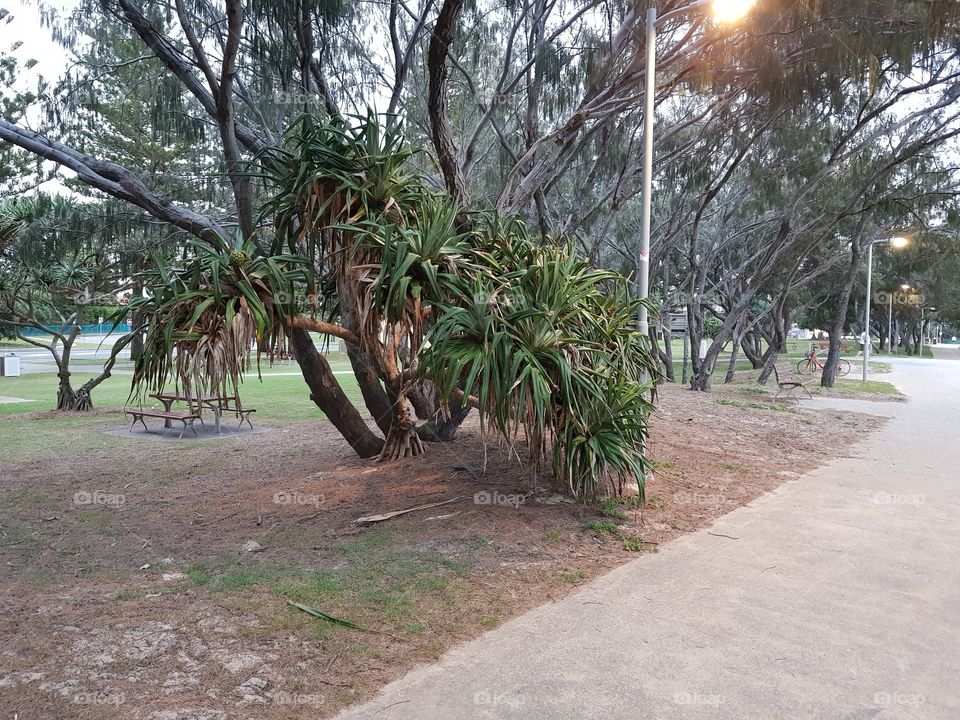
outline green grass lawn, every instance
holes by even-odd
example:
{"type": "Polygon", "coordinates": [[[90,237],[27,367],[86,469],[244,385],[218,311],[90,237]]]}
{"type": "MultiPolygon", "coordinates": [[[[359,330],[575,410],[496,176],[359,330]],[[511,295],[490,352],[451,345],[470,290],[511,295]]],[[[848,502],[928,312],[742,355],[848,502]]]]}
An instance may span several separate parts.
{"type": "MultiPolygon", "coordinates": [[[[0,457],[15,457],[22,461],[52,459],[61,456],[66,438],[73,437],[82,442],[85,453],[117,447],[125,443],[124,439],[105,434],[104,430],[126,423],[127,419],[117,414],[92,416],[84,413],[59,415],[38,421],[26,413],[52,410],[56,404],[57,376],[53,373],[30,373],[17,378],[0,378],[0,394],[33,400],[28,403],[0,403],[0,457]]],[[[258,409],[253,424],[261,423],[267,426],[282,426],[289,421],[323,420],[325,416],[309,398],[309,391],[295,364],[290,371],[297,374],[265,376],[262,382],[251,376],[242,384],[240,392],[244,406],[258,409]]],[[[100,409],[121,408],[126,404],[130,388],[131,375],[116,375],[103,383],[93,391],[94,407],[100,409]]],[[[347,396],[359,407],[363,407],[361,394],[352,374],[337,376],[347,396]]],[[[79,371],[73,376],[79,385],[90,375],[79,371]]],[[[151,399],[147,407],[154,406],[162,410],[162,403],[151,399]]],[[[222,441],[212,440],[204,445],[216,444],[222,441]]]]}
{"type": "Polygon", "coordinates": [[[838,379],[835,384],[835,390],[847,393],[860,393],[868,395],[878,395],[901,396],[901,394],[893,384],[887,381],[869,380],[865,382],[858,378],[847,377],[838,379]]]}
{"type": "MultiPolygon", "coordinates": [[[[323,414],[309,398],[309,391],[296,364],[288,366],[264,367],[262,381],[251,375],[241,384],[240,393],[244,406],[257,409],[256,418],[265,421],[272,419],[297,420],[308,420],[314,417],[322,418],[323,414]]],[[[29,403],[0,403],[0,417],[28,412],[51,410],[55,405],[57,386],[56,373],[28,373],[18,378],[0,378],[0,394],[36,401],[29,403]]],[[[94,406],[98,408],[122,408],[127,402],[130,390],[131,374],[113,375],[93,391],[94,406]]],[[[349,398],[356,403],[362,402],[358,386],[352,374],[338,374],[337,378],[349,398]]],[[[93,375],[81,370],[72,374],[75,388],[93,375]]],[[[334,365],[335,370],[349,367],[345,360],[334,365]]],[[[150,399],[150,405],[162,406],[160,402],[150,399]]]]}

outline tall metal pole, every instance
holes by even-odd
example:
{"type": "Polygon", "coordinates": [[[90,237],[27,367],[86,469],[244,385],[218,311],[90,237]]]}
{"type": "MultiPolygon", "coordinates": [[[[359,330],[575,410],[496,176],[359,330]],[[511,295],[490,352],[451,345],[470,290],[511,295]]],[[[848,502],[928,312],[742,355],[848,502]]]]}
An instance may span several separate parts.
{"type": "MultiPolygon", "coordinates": [[[[639,298],[645,301],[649,294],[649,263],[652,201],[652,182],[653,166],[656,57],[656,34],[657,12],[655,6],[647,9],[646,22],[646,48],[647,52],[646,67],[644,129],[644,147],[642,193],[642,216],[641,243],[638,260],[639,298]]],[[[644,336],[648,336],[648,312],[645,306],[641,305],[638,318],[639,332],[644,336]]]]}
{"type": "Polygon", "coordinates": [[[863,382],[867,382],[868,376],[868,363],[870,352],[870,319],[871,297],[872,274],[873,242],[868,247],[868,269],[866,291],[865,313],[864,317],[865,327],[864,335],[865,339],[863,355],[863,359],[862,378],[863,382]]]}

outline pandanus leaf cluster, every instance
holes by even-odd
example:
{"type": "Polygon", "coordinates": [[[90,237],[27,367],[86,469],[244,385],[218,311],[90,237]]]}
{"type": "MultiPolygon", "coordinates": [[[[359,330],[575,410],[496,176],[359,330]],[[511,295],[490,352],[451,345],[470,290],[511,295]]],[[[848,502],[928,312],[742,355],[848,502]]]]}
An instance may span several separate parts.
{"type": "Polygon", "coordinates": [[[258,257],[252,242],[239,239],[234,243],[190,241],[187,246],[187,261],[180,267],[165,267],[159,263],[156,269],[140,274],[148,292],[132,300],[121,312],[122,317],[142,315],[148,318],[143,349],[134,359],[133,390],[141,398],[149,391],[172,387],[193,396],[208,394],[237,395],[243,375],[251,369],[253,357],[258,368],[262,351],[277,352],[284,347],[287,325],[300,293],[311,285],[311,277],[302,258],[286,254],[258,257]]]}
{"type": "Polygon", "coordinates": [[[467,259],[471,271],[448,276],[447,299],[435,309],[436,315],[420,365],[420,372],[431,377],[445,398],[464,395],[479,409],[484,431],[492,429],[511,444],[525,440],[528,457],[535,472],[549,464],[556,479],[578,498],[605,492],[622,493],[628,483],[635,483],[642,495],[646,466],[644,451],[656,368],[645,341],[636,330],[637,302],[629,300],[625,278],[613,272],[595,269],[578,257],[571,245],[534,243],[521,222],[484,218],[478,231],[476,249],[467,259]]]}

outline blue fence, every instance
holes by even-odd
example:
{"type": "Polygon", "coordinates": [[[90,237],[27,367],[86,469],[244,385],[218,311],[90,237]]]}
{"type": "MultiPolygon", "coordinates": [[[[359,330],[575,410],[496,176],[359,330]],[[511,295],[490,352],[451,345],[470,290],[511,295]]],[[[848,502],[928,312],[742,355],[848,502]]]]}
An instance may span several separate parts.
{"type": "MultiPolygon", "coordinates": [[[[130,327],[129,323],[121,323],[114,328],[112,324],[107,323],[101,324],[89,324],[81,326],[81,333],[91,335],[103,335],[112,331],[115,333],[124,334],[130,332],[130,327]]],[[[22,334],[28,336],[37,336],[47,334],[46,332],[38,328],[21,328],[22,334]]],[[[64,332],[64,326],[52,324],[46,327],[59,332],[64,332]]]]}

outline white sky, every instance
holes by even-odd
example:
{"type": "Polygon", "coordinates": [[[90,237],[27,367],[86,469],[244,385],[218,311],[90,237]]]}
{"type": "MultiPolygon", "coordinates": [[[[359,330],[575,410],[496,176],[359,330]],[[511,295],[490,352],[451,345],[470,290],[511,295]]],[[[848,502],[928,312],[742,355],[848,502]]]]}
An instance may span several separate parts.
{"type": "MultiPolygon", "coordinates": [[[[0,0],[0,7],[8,12],[8,16],[0,21],[0,48],[8,54],[19,41],[20,47],[10,53],[18,60],[18,74],[14,84],[14,90],[36,92],[41,78],[51,86],[64,74],[68,66],[69,59],[64,49],[52,39],[50,28],[42,25],[38,3],[27,0],[0,0]],[[30,70],[25,69],[25,64],[32,60],[37,62],[30,70]]],[[[70,195],[71,191],[57,178],[41,185],[38,190],[48,193],[70,195]]],[[[75,0],[47,0],[44,4],[64,12],[75,4],[75,0]]],[[[74,177],[74,172],[60,168],[59,177],[74,177]]],[[[23,121],[28,126],[33,124],[29,113],[23,121]]]]}
{"type": "MultiPolygon", "coordinates": [[[[0,48],[7,51],[17,42],[22,42],[21,47],[13,54],[22,64],[30,59],[37,60],[37,65],[30,71],[22,73],[18,80],[18,89],[34,89],[39,75],[51,81],[59,77],[66,69],[68,60],[63,49],[52,40],[50,29],[41,25],[37,3],[27,0],[0,0],[0,8],[7,10],[13,19],[8,23],[9,17],[0,22],[0,48]]],[[[45,4],[61,9],[72,6],[74,2],[65,2],[59,0],[45,4]]]]}

